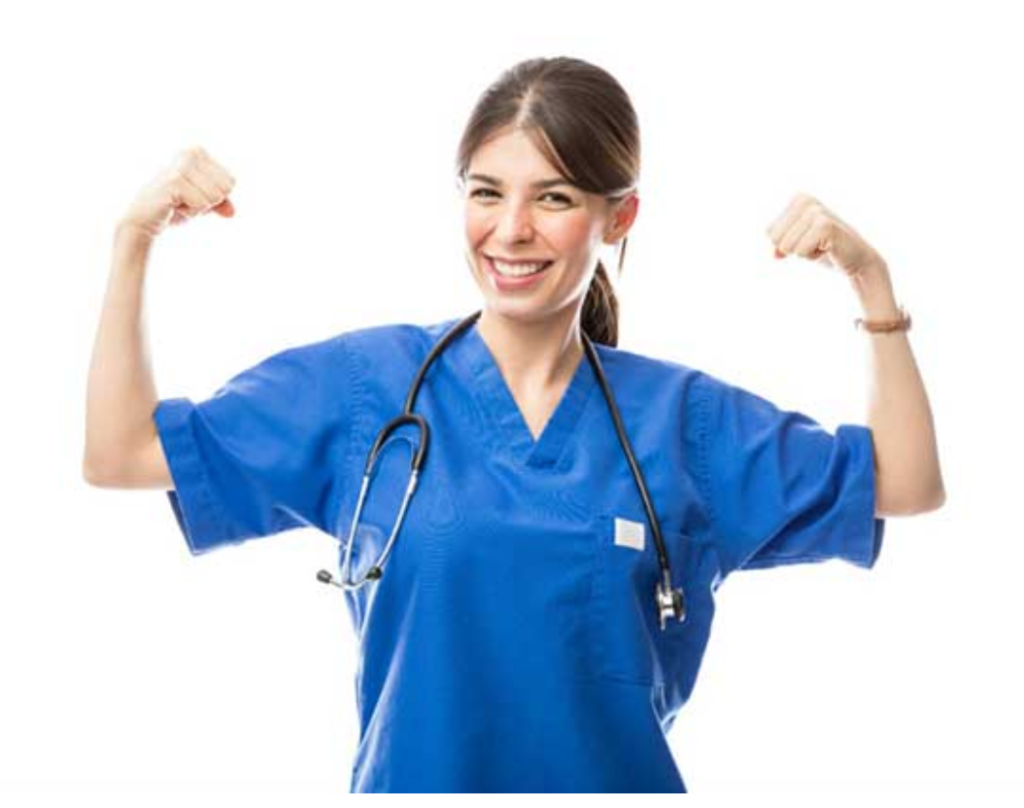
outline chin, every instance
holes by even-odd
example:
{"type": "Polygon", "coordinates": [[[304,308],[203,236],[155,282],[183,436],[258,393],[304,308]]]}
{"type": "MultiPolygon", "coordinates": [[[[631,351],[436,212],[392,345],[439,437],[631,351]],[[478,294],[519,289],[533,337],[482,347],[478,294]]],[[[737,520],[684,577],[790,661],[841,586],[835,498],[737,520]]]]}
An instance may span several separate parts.
{"type": "Polygon", "coordinates": [[[548,300],[537,300],[498,298],[485,296],[484,308],[492,316],[498,316],[504,319],[523,324],[532,324],[545,321],[563,311],[564,307],[555,306],[548,300]]]}

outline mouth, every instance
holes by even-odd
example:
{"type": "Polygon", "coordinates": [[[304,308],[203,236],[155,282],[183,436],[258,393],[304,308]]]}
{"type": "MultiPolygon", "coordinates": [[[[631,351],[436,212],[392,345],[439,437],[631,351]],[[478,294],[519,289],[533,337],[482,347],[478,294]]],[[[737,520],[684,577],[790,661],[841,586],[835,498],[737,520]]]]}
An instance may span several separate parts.
{"type": "Polygon", "coordinates": [[[506,288],[515,288],[536,282],[550,268],[554,261],[517,261],[513,263],[508,263],[484,253],[483,262],[492,278],[499,282],[499,286],[506,288]]]}

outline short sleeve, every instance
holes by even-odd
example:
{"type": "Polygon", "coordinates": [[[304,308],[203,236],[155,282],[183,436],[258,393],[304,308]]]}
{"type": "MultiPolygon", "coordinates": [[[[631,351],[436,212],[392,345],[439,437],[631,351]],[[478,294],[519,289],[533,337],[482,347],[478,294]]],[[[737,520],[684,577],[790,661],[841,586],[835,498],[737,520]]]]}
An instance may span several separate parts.
{"type": "Polygon", "coordinates": [[[702,481],[725,574],[737,569],[752,569],[821,561],[837,558],[864,568],[872,568],[882,547],[885,521],[875,516],[875,460],[870,428],[853,424],[840,424],[833,435],[805,414],[781,409],[763,397],[702,373],[699,382],[703,446],[702,481]]]}
{"type": "Polygon", "coordinates": [[[350,442],[351,420],[351,389],[343,336],[285,350],[269,357],[230,379],[207,400],[196,403],[185,397],[160,400],[153,416],[176,489],[167,492],[175,516],[192,554],[299,527],[316,527],[328,533],[332,498],[338,496],[339,474],[350,442]]]}

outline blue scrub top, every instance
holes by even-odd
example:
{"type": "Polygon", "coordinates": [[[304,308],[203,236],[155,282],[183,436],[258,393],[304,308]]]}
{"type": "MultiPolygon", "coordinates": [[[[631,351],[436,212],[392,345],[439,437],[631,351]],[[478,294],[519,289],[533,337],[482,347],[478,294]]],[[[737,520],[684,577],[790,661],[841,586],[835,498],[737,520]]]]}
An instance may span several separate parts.
{"type": "MultiPolygon", "coordinates": [[[[585,355],[541,437],[535,441],[475,323],[435,359],[415,405],[432,429],[422,477],[380,580],[344,596],[359,645],[355,689],[360,727],[351,791],[480,792],[685,791],[666,736],[692,691],[711,629],[717,589],[732,571],[838,559],[869,569],[880,552],[885,522],[875,517],[875,470],[870,430],[860,425],[840,425],[833,436],[813,420],[702,371],[595,344],[662,527],[675,586],[684,587],[688,619],[659,628],[653,597],[660,567],[645,511],[595,374],[585,355]]],[[[426,326],[406,324],[364,328],[275,354],[236,376],[200,404],[183,397],[160,400],[154,416],[175,485],[169,501],[192,554],[300,527],[314,527],[338,539],[340,567],[369,449],[383,425],[400,413],[414,376],[432,346],[457,320],[426,326]]],[[[364,571],[384,546],[407,484],[414,428],[402,426],[381,453],[353,552],[353,573],[364,571]]]]}

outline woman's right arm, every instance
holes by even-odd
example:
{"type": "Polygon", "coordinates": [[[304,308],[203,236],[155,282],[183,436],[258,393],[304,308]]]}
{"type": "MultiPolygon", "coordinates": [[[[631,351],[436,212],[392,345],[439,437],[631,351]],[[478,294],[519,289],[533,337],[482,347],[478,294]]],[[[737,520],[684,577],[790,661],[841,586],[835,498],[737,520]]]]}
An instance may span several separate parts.
{"type": "Polygon", "coordinates": [[[146,267],[154,239],[129,223],[121,222],[115,230],[112,264],[94,345],[88,379],[85,447],[82,473],[89,484],[112,487],[151,488],[163,487],[172,489],[173,485],[152,417],[158,400],[148,354],[143,311],[143,298],[146,267]]]}
{"type": "Polygon", "coordinates": [[[228,197],[235,180],[199,148],[182,151],[174,165],[145,188],[115,228],[112,264],[93,350],[88,379],[85,446],[83,457],[83,477],[94,486],[120,488],[175,488],[153,419],[158,400],[148,353],[144,317],[144,284],[148,258],[156,237],[169,225],[176,225],[213,209],[222,216],[233,216],[234,209],[228,197]]]}

